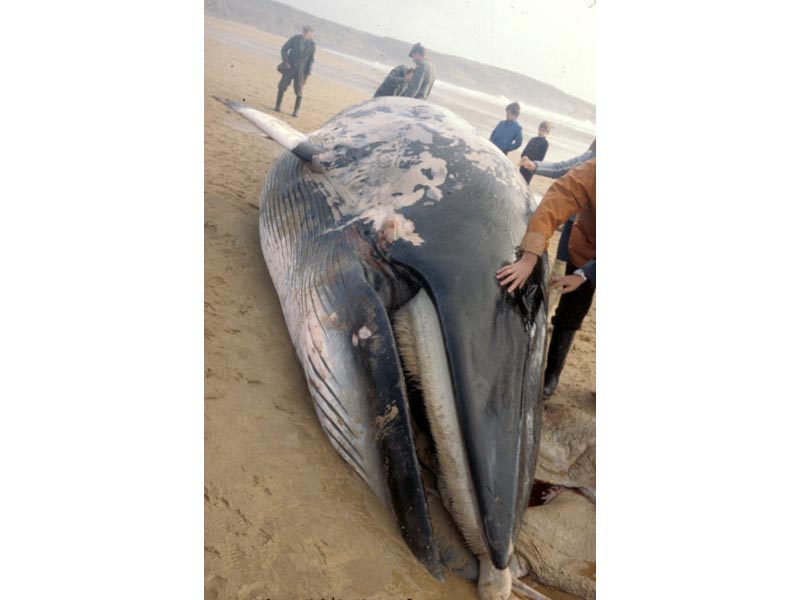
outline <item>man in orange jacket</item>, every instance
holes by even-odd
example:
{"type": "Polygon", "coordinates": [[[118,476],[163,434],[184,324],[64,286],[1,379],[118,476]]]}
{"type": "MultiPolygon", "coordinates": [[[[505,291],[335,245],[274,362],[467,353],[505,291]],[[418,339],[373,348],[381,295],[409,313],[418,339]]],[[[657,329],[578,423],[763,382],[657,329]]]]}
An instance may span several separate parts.
{"type": "Polygon", "coordinates": [[[575,334],[591,306],[596,284],[596,234],[596,158],[572,170],[550,187],[528,223],[527,231],[519,247],[523,254],[519,260],[498,270],[496,275],[502,286],[508,285],[509,293],[521,287],[530,276],[539,258],[544,252],[556,228],[570,216],[577,213],[570,237],[568,251],[569,256],[564,277],[552,278],[550,285],[559,289],[562,293],[553,321],[553,327],[545,373],[544,395],[549,397],[555,390],[575,334]]]}

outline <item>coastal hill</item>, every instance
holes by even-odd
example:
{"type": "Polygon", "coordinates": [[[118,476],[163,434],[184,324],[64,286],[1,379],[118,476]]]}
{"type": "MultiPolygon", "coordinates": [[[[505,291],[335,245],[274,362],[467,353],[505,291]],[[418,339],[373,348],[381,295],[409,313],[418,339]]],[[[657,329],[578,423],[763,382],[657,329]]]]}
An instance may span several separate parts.
{"type": "MultiPolygon", "coordinates": [[[[421,40],[404,41],[375,35],[320,18],[273,0],[206,0],[205,9],[206,14],[252,26],[271,33],[288,36],[298,32],[305,23],[315,28],[315,40],[319,48],[326,48],[368,60],[372,60],[391,65],[409,63],[408,52],[413,43],[421,40]]],[[[429,56],[435,64],[441,80],[471,89],[518,100],[527,104],[582,120],[595,120],[595,105],[568,94],[551,85],[515,72],[459,57],[438,52],[433,48],[429,48],[429,56]]]]}

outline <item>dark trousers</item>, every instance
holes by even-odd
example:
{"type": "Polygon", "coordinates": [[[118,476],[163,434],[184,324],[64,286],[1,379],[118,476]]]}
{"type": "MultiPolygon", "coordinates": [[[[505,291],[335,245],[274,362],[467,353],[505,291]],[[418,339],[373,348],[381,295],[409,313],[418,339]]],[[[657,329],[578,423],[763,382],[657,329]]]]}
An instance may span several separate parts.
{"type": "MultiPolygon", "coordinates": [[[[595,286],[586,280],[582,285],[572,292],[561,294],[555,314],[552,321],[553,326],[565,330],[570,330],[574,331],[580,329],[583,320],[590,309],[595,291],[595,286]]],[[[567,262],[565,273],[567,275],[573,274],[577,267],[570,262],[567,262]]]]}
{"type": "Polygon", "coordinates": [[[293,82],[294,93],[295,93],[297,97],[302,97],[302,90],[304,83],[298,75],[295,69],[284,74],[278,84],[278,88],[281,93],[285,92],[289,85],[289,84],[293,82]]]}
{"type": "Polygon", "coordinates": [[[569,239],[576,215],[572,215],[563,225],[558,245],[556,258],[567,263],[569,259],[568,254],[569,239]]]}

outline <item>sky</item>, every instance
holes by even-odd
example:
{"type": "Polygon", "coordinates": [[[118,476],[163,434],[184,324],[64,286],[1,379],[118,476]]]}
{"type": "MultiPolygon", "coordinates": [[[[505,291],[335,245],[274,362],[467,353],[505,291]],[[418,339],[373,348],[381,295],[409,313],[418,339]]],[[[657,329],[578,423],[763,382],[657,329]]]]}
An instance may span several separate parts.
{"type": "Polygon", "coordinates": [[[593,103],[595,99],[595,24],[596,8],[593,0],[292,0],[279,0],[305,12],[371,33],[411,42],[418,42],[436,51],[456,55],[521,73],[553,85],[568,93],[593,103]]]}

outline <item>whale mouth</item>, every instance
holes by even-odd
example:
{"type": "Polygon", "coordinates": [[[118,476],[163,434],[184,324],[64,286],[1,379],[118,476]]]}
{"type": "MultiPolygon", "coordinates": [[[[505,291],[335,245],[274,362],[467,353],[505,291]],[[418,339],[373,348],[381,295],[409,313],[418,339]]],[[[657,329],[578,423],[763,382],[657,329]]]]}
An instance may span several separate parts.
{"type": "MultiPolygon", "coordinates": [[[[394,313],[392,320],[396,343],[405,375],[410,411],[414,428],[417,457],[422,470],[434,474],[426,480],[426,493],[430,504],[440,502],[456,531],[435,517],[436,510],[431,510],[433,525],[440,555],[446,567],[470,579],[478,579],[496,590],[502,598],[504,589],[512,584],[508,567],[498,568],[493,564],[470,468],[465,438],[461,430],[457,404],[439,317],[432,301],[423,288],[412,299],[394,313]]],[[[513,554],[513,546],[504,551],[513,554]]]]}

